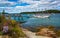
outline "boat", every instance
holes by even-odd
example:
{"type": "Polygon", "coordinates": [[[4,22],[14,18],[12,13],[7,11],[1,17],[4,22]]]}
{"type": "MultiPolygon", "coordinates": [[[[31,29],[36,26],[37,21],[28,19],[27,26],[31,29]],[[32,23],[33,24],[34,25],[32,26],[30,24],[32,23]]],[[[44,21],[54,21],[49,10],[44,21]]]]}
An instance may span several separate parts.
{"type": "Polygon", "coordinates": [[[34,18],[46,18],[50,17],[50,13],[49,15],[33,15],[34,18]]]}
{"type": "MultiPolygon", "coordinates": [[[[44,12],[42,11],[42,13],[41,14],[36,14],[32,16],[36,18],[49,18],[51,14],[50,13],[48,13],[48,11],[47,11],[47,14],[44,14],[44,12]]],[[[43,9],[42,9],[43,10],[43,9]]]]}

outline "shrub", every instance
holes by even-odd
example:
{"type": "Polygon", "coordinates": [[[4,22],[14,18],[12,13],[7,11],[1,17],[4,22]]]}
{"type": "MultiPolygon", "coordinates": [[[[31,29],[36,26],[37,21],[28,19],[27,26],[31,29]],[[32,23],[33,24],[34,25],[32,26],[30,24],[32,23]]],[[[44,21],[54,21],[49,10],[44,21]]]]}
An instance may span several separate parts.
{"type": "Polygon", "coordinates": [[[0,35],[3,35],[3,33],[4,32],[0,31],[0,35]]]}
{"type": "Polygon", "coordinates": [[[60,30],[59,30],[57,31],[56,32],[57,36],[60,37],[60,30]]]}
{"type": "Polygon", "coordinates": [[[2,16],[0,18],[0,28],[1,26],[0,30],[0,35],[4,34],[1,32],[3,25],[3,24],[7,23],[9,27],[9,31],[8,35],[11,35],[12,38],[24,37],[26,36],[22,31],[22,30],[19,25],[21,24],[19,24],[14,20],[9,20],[8,18],[8,20],[4,18],[6,17],[2,16]],[[14,33],[15,33],[15,34],[14,35],[14,33]]]}
{"type": "Polygon", "coordinates": [[[19,28],[14,27],[11,31],[11,32],[10,34],[12,38],[14,38],[25,37],[26,35],[22,32],[23,31],[19,28]]]}
{"type": "Polygon", "coordinates": [[[53,31],[55,31],[55,27],[50,25],[51,26],[46,27],[49,29],[53,31]]]}
{"type": "Polygon", "coordinates": [[[9,26],[9,31],[12,31],[8,34],[11,35],[12,38],[24,37],[25,35],[22,31],[22,29],[21,29],[19,24],[14,20],[11,20],[10,22],[11,24],[9,26]]]}

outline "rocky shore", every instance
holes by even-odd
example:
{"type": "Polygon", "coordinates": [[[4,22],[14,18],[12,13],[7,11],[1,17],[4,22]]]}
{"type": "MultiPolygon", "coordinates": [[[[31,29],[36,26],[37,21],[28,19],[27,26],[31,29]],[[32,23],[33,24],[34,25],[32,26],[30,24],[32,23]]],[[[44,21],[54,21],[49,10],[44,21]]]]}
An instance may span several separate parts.
{"type": "MultiPolygon", "coordinates": [[[[26,34],[28,38],[52,38],[54,37],[42,36],[37,36],[36,33],[30,31],[26,29],[22,29],[22,31],[26,34]]],[[[59,38],[60,38],[60,37],[56,37],[59,38]]]]}

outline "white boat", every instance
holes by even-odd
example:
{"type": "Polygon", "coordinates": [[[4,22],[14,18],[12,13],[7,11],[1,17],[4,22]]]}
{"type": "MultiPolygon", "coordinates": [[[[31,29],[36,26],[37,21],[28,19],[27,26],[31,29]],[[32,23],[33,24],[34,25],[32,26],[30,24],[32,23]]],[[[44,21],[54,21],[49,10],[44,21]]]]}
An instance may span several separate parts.
{"type": "Polygon", "coordinates": [[[50,17],[50,13],[49,15],[33,15],[33,17],[38,18],[46,18],[50,17]]]}
{"type": "MultiPolygon", "coordinates": [[[[48,13],[48,11],[47,11],[47,14],[44,14],[43,11],[42,12],[41,14],[36,14],[32,16],[37,18],[49,18],[51,14],[48,13]]],[[[43,10],[43,9],[42,9],[43,10]]]]}

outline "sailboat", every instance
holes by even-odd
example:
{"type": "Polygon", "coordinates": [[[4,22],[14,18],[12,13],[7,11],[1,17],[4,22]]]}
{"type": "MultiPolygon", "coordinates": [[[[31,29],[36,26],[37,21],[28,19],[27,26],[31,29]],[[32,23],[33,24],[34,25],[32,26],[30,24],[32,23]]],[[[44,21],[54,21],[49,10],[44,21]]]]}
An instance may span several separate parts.
{"type": "Polygon", "coordinates": [[[37,14],[33,15],[33,17],[38,18],[49,18],[50,16],[50,14],[45,14],[42,12],[44,14],[40,15],[42,14],[37,14]]]}
{"type": "Polygon", "coordinates": [[[38,18],[47,18],[51,15],[50,14],[48,15],[33,15],[33,17],[38,18]]]}

